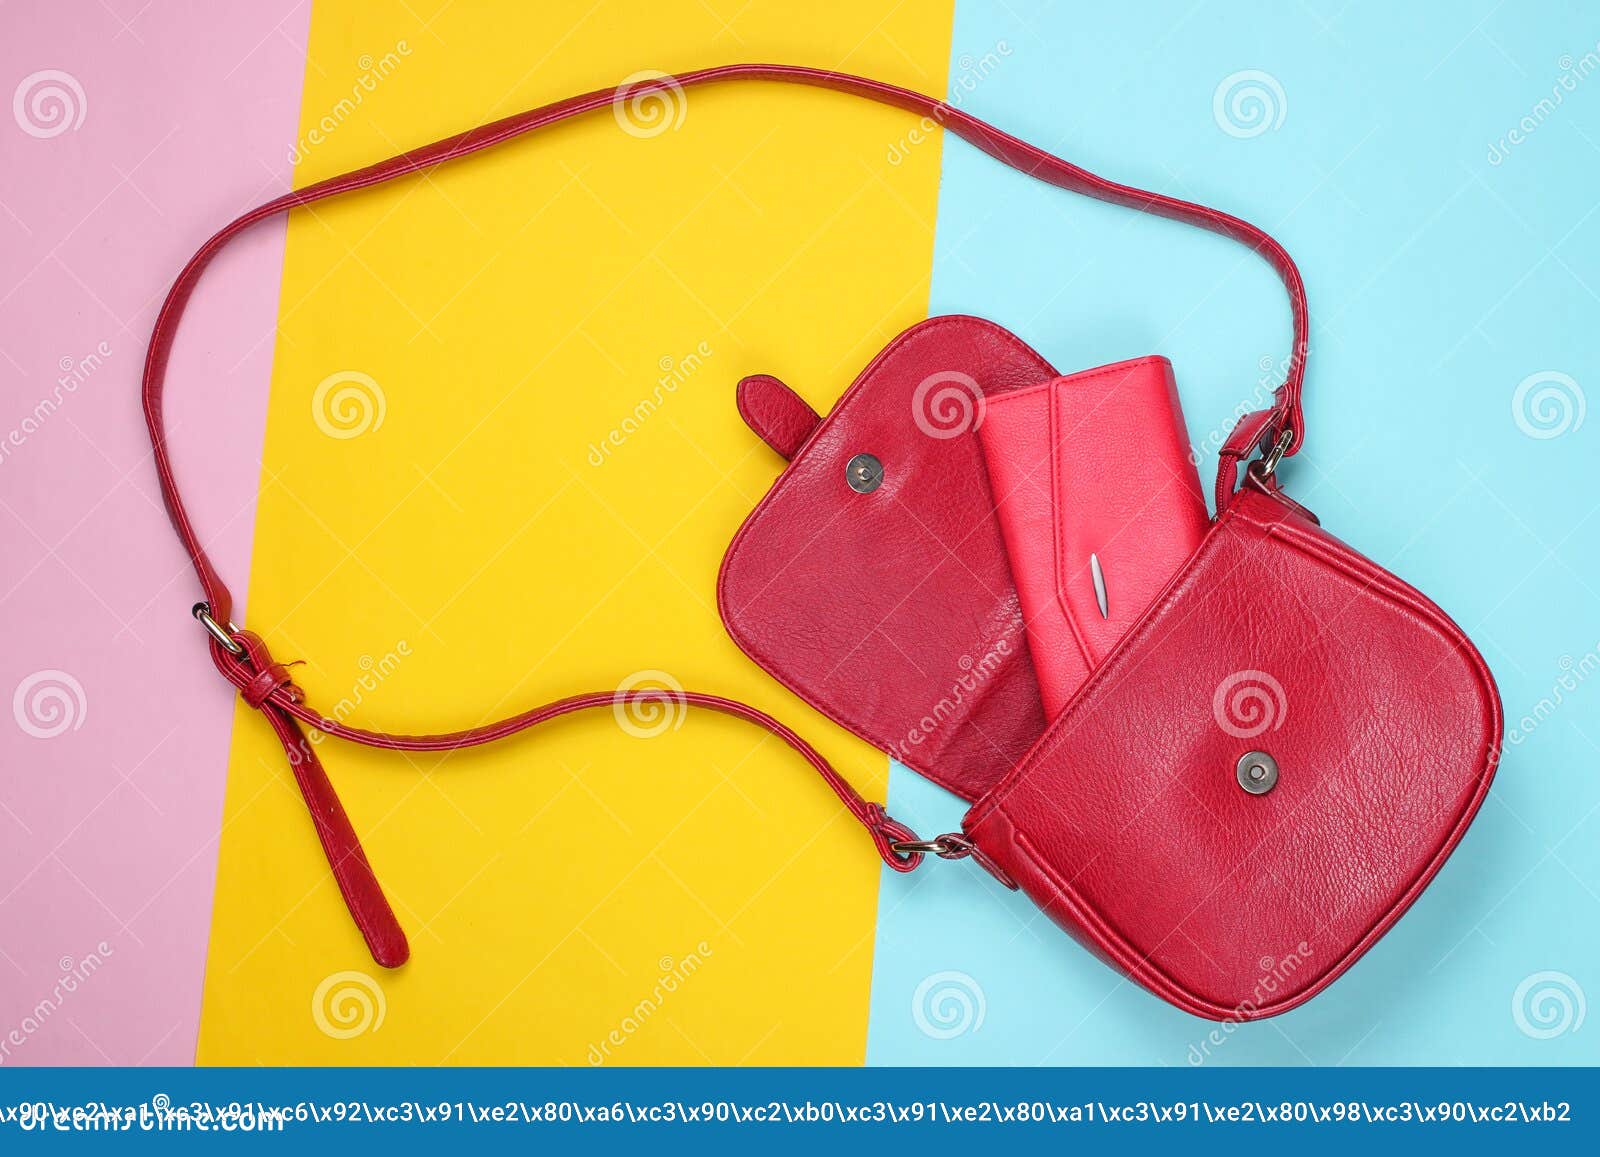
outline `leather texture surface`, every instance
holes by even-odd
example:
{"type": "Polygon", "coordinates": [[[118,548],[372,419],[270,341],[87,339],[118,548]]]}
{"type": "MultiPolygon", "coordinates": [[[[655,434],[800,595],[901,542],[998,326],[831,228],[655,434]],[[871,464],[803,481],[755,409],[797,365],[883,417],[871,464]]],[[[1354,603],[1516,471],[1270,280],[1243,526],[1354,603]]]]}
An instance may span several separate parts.
{"type": "Polygon", "coordinates": [[[737,407],[746,424],[785,460],[792,459],[822,420],[805,400],[783,382],[769,375],[752,375],[741,380],[736,391],[737,407]]]}
{"type": "Polygon", "coordinates": [[[736,535],[723,562],[718,589],[719,610],[730,635],[753,660],[819,710],[947,789],[971,801],[997,782],[1044,730],[1045,720],[977,435],[989,400],[1057,376],[1048,363],[1009,332],[980,318],[954,316],[931,319],[904,332],[871,363],[828,414],[736,535]],[[866,452],[883,463],[882,485],[860,494],[847,483],[846,464],[866,452]]]}
{"type": "Polygon", "coordinates": [[[1158,996],[1199,1016],[1250,1020],[1288,1011],[1334,981],[1405,911],[1453,850],[1489,788],[1501,738],[1500,704],[1491,676],[1470,642],[1437,606],[1258,485],[1246,484],[1212,526],[1200,551],[1013,772],[969,812],[963,827],[984,855],[1082,943],[1158,996]],[[1262,795],[1244,791],[1235,775],[1240,756],[1259,749],[1280,766],[1277,785],[1262,795]]]}
{"type": "Polygon", "coordinates": [[[1047,717],[1053,719],[1199,546],[1209,524],[1170,363],[1163,357],[1146,357],[1073,374],[991,400],[979,433],[1047,717]],[[1102,614],[1091,559],[1099,564],[1107,606],[1102,614]]]}

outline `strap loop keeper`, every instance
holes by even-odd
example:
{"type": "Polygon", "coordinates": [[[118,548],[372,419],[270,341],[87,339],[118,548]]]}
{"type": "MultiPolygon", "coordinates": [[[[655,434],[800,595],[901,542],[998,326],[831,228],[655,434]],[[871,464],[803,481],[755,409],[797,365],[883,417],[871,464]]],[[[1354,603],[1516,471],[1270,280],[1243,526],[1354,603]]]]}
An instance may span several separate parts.
{"type": "Polygon", "coordinates": [[[245,702],[253,708],[260,709],[280,688],[287,689],[288,696],[296,704],[304,701],[303,692],[293,684],[289,668],[299,662],[281,663],[273,659],[264,642],[253,632],[239,631],[236,638],[241,647],[242,661],[240,665],[242,678],[232,678],[245,702]]]}
{"type": "Polygon", "coordinates": [[[266,668],[257,672],[240,690],[241,696],[250,707],[258,709],[281,687],[289,687],[294,698],[299,702],[299,690],[293,684],[286,666],[279,663],[274,663],[266,668]]]}

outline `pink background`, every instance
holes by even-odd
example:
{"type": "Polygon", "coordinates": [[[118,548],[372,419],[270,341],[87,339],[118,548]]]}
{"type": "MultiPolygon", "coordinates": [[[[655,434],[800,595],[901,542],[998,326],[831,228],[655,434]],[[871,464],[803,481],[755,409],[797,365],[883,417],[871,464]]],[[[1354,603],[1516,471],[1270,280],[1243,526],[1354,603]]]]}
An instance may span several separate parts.
{"type": "MultiPolygon", "coordinates": [[[[0,594],[0,1043],[0,1063],[191,1064],[194,1053],[234,696],[211,669],[190,607],[199,594],[162,511],[137,397],[144,346],[163,293],[187,256],[230,216],[289,187],[310,0],[188,2],[13,0],[4,6],[0,66],[0,438],[0,594]],[[45,139],[28,133],[12,102],[20,85],[42,69],[70,73],[84,92],[82,124],[45,139]],[[39,671],[66,671],[83,693],[68,692],[74,725],[48,739],[49,720],[13,705],[16,688],[39,671]],[[111,353],[33,429],[23,429],[39,402],[54,395],[64,367],[97,353],[103,342],[111,353]],[[60,976],[106,944],[102,967],[71,992],[58,992],[60,976]]],[[[239,240],[219,259],[186,316],[170,377],[169,411],[180,474],[218,566],[240,593],[246,584],[283,246],[281,221],[239,240]]]]}

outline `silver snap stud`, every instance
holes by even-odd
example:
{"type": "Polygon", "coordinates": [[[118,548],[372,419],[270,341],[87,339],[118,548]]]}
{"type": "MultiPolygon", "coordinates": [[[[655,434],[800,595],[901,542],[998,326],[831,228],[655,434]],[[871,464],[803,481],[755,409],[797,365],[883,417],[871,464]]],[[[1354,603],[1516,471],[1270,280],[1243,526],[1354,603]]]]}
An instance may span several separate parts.
{"type": "Polygon", "coordinates": [[[1239,784],[1245,791],[1254,795],[1261,795],[1271,791],[1278,781],[1279,775],[1278,764],[1270,754],[1262,751],[1251,751],[1242,756],[1237,764],[1236,775],[1239,784]]]}
{"type": "Polygon", "coordinates": [[[881,485],[884,473],[882,464],[874,455],[863,453],[850,458],[846,468],[846,476],[849,486],[858,493],[870,493],[881,485]]]}

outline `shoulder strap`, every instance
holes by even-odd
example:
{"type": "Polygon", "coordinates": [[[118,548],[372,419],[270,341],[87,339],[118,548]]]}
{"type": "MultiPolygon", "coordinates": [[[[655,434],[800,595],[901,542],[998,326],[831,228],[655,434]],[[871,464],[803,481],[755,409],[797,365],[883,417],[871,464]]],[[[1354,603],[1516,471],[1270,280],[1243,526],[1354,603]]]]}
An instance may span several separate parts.
{"type": "MultiPolygon", "coordinates": [[[[407,942],[302,726],[370,747],[436,752],[499,740],[567,713],[660,696],[658,691],[597,692],[559,700],[478,728],[438,735],[394,735],[349,727],[314,710],[258,636],[231,625],[231,594],[213,566],[178,493],[163,420],[163,391],[169,358],[184,307],[209,263],[228,242],[253,224],[293,209],[416,173],[622,100],[637,100],[683,88],[731,80],[760,80],[803,84],[849,93],[923,115],[1008,165],[1060,188],[1186,222],[1231,237],[1263,256],[1276,269],[1290,296],[1294,333],[1287,373],[1270,408],[1244,417],[1222,454],[1218,483],[1219,507],[1235,488],[1238,461],[1270,443],[1270,464],[1303,444],[1300,398],[1307,350],[1307,312],[1302,278],[1286,251],[1266,233],[1239,218],[1199,205],[1109,181],[1018,139],[945,102],[893,85],[836,72],[787,65],[745,64],[721,66],[577,96],[496,121],[381,162],[286,193],[236,218],[208,240],[185,265],[165,299],[149,342],[142,383],[143,405],[164,500],[175,529],[196,570],[204,598],[193,610],[210,635],[210,653],[215,666],[267,720],[283,743],[340,890],[377,963],[396,968],[409,956],[407,942]]],[[[805,741],[773,717],[735,700],[691,691],[676,696],[680,703],[713,709],[755,723],[783,740],[811,764],[868,831],[885,863],[899,871],[913,870],[927,853],[964,854],[958,836],[922,842],[875,803],[868,803],[805,741]]]]}

